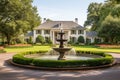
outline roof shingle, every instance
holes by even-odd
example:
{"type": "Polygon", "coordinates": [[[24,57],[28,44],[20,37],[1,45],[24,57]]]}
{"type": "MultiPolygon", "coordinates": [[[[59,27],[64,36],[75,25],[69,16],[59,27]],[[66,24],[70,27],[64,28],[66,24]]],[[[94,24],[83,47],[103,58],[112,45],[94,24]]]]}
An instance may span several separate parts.
{"type": "Polygon", "coordinates": [[[76,23],[72,21],[47,21],[45,22],[36,28],[34,29],[60,29],[60,23],[62,27],[64,29],[85,29],[85,28],[76,23]]]}

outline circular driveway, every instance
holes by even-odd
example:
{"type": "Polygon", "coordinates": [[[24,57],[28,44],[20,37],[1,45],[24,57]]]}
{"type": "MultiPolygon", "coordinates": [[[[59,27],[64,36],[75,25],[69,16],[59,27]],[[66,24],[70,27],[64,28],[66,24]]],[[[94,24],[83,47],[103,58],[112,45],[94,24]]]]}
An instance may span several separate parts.
{"type": "MultiPolygon", "coordinates": [[[[23,68],[18,67],[14,66],[11,65],[6,63],[5,61],[11,58],[12,58],[12,56],[16,53],[2,53],[4,54],[0,54],[0,80],[120,80],[120,66],[119,64],[109,68],[99,69],[91,70],[87,70],[71,71],[46,71],[38,70],[34,70],[23,68]]],[[[120,54],[110,53],[111,54],[116,58],[119,63],[120,61],[120,54]]]]}

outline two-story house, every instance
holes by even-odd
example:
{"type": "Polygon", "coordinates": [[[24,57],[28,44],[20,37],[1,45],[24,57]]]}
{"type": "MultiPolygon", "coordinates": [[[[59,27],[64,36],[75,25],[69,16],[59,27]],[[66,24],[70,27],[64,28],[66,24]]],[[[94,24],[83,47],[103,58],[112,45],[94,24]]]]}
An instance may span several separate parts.
{"type": "Polygon", "coordinates": [[[79,19],[75,18],[75,22],[73,21],[46,21],[46,19],[44,19],[44,21],[41,25],[34,29],[33,34],[33,42],[35,42],[38,35],[40,35],[44,37],[46,40],[48,37],[52,40],[53,44],[54,44],[58,43],[56,42],[56,38],[58,38],[57,32],[58,33],[59,32],[61,27],[62,27],[62,28],[65,33],[64,37],[66,40],[67,38],[69,42],[70,40],[70,39],[75,42],[76,42],[79,36],[83,36],[85,41],[86,39],[86,32],[85,28],[78,24],[78,20],[79,19]]]}

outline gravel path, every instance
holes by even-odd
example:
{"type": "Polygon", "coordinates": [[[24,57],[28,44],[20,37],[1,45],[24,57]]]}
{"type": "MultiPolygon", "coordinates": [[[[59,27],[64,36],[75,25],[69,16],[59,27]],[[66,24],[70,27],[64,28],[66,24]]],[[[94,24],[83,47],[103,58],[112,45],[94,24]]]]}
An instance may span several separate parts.
{"type": "MultiPolygon", "coordinates": [[[[0,54],[0,80],[120,80],[120,65],[116,65],[113,67],[108,68],[104,69],[87,70],[73,71],[50,71],[34,70],[26,69],[13,66],[6,63],[5,61],[11,58],[12,58],[12,56],[16,53],[3,53],[5,54],[0,54]]],[[[110,53],[111,54],[120,62],[120,54],[110,53]]]]}

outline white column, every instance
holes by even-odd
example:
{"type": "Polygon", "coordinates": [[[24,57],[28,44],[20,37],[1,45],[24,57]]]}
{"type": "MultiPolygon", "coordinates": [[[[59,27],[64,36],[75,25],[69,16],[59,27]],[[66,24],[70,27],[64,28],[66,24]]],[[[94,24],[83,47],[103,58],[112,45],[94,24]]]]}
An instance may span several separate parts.
{"type": "Polygon", "coordinates": [[[70,41],[70,37],[71,33],[69,29],[68,34],[68,41],[70,41]]]}
{"type": "Polygon", "coordinates": [[[52,31],[50,29],[50,35],[49,36],[52,41],[54,40],[52,40],[53,34],[52,36],[52,31]]]}
{"type": "Polygon", "coordinates": [[[87,38],[86,34],[86,30],[84,30],[84,34],[83,34],[85,42],[86,44],[86,38],[87,38]]]}
{"type": "Polygon", "coordinates": [[[44,36],[44,30],[41,30],[41,36],[44,36]]]}
{"type": "Polygon", "coordinates": [[[76,30],[76,42],[77,42],[79,35],[78,34],[78,30],[76,30]]]}
{"type": "Polygon", "coordinates": [[[76,30],[76,35],[78,35],[78,30],[76,30]]]}
{"type": "Polygon", "coordinates": [[[36,41],[36,36],[37,38],[36,31],[37,30],[33,30],[33,43],[37,42],[36,41]]]}
{"type": "Polygon", "coordinates": [[[54,44],[55,44],[55,40],[54,31],[53,32],[52,38],[54,39],[52,39],[53,43],[54,44]]]}

